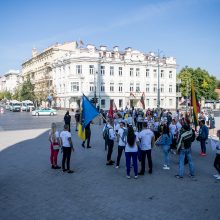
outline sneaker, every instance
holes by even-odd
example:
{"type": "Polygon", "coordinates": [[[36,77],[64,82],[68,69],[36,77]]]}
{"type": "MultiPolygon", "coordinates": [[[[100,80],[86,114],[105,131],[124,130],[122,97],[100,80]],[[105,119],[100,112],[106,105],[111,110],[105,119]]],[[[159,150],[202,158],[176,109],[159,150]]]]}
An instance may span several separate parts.
{"type": "Polygon", "coordinates": [[[189,174],[188,176],[191,178],[194,178],[196,176],[194,175],[189,174]]]}
{"type": "Polygon", "coordinates": [[[75,172],[72,170],[69,170],[66,172],[70,174],[73,173],[75,172]]]}
{"type": "Polygon", "coordinates": [[[56,169],[56,166],[52,165],[51,168],[52,169],[56,169]]]}
{"type": "Polygon", "coordinates": [[[216,178],[219,177],[220,177],[220,175],[219,174],[216,174],[212,176],[216,178]]]}
{"type": "Polygon", "coordinates": [[[120,167],[118,166],[114,167],[117,169],[120,167]]]}
{"type": "Polygon", "coordinates": [[[113,163],[109,162],[107,162],[106,165],[113,165],[113,163]]]}
{"type": "Polygon", "coordinates": [[[61,169],[61,167],[59,166],[55,166],[55,169],[61,169]]]}
{"type": "Polygon", "coordinates": [[[134,176],[135,179],[138,179],[138,176],[134,176]]]}
{"type": "Polygon", "coordinates": [[[127,175],[127,177],[126,175],[127,179],[131,179],[131,177],[127,175]]]}
{"type": "Polygon", "coordinates": [[[177,175],[174,176],[178,179],[182,179],[184,177],[177,175]]]}
{"type": "Polygon", "coordinates": [[[82,142],[82,147],[85,148],[85,146],[82,142]]]}
{"type": "Polygon", "coordinates": [[[169,169],[171,168],[166,165],[164,165],[163,168],[165,170],[171,170],[169,169]]]}
{"type": "Polygon", "coordinates": [[[64,172],[65,172],[68,170],[66,169],[61,170],[64,172]]]}
{"type": "Polygon", "coordinates": [[[91,146],[87,146],[87,148],[93,148],[91,146]]]}
{"type": "Polygon", "coordinates": [[[206,156],[206,153],[202,153],[201,156],[206,156]]]}

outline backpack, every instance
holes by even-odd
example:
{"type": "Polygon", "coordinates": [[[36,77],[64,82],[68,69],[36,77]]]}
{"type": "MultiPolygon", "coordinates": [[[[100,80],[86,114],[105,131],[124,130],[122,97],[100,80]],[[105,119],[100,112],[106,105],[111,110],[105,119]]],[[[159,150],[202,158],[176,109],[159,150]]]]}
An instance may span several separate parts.
{"type": "Polygon", "coordinates": [[[103,138],[105,141],[109,140],[109,132],[110,128],[106,127],[103,132],[103,138]]]}

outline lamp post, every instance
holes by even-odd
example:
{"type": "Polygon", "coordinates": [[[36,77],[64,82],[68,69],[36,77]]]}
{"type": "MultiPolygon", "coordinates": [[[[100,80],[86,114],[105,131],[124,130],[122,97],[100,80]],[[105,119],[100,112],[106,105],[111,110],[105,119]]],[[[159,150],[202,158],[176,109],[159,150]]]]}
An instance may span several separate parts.
{"type": "Polygon", "coordinates": [[[159,65],[160,59],[160,53],[163,52],[158,49],[158,58],[157,62],[158,72],[158,82],[157,97],[157,103],[158,115],[160,112],[160,63],[159,65]]]}

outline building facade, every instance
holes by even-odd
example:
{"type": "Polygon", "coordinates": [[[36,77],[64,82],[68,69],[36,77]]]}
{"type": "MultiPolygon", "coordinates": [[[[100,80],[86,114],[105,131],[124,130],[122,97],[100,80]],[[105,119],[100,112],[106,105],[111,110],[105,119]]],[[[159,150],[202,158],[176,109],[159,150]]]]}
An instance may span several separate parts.
{"type": "Polygon", "coordinates": [[[7,91],[13,94],[14,94],[16,89],[18,88],[20,81],[20,74],[19,70],[10,70],[2,76],[0,78],[0,91],[2,92],[7,91]]]}
{"type": "Polygon", "coordinates": [[[102,46],[98,49],[92,45],[87,45],[87,48],[75,47],[74,50],[54,60],[51,66],[52,81],[52,85],[56,92],[55,102],[57,107],[74,109],[79,107],[82,94],[84,94],[90,99],[96,97],[98,98],[98,105],[103,109],[109,109],[110,103],[112,99],[118,109],[134,107],[142,107],[140,101],[142,95],[144,98],[146,108],[156,108],[158,104],[158,88],[160,92],[160,107],[172,109],[176,109],[176,59],[172,57],[164,57],[160,58],[153,53],[146,54],[131,48],[127,48],[121,52],[117,46],[112,50],[108,50],[106,46],[102,46]],[[158,76],[159,78],[159,88],[158,85],[158,76]]]}

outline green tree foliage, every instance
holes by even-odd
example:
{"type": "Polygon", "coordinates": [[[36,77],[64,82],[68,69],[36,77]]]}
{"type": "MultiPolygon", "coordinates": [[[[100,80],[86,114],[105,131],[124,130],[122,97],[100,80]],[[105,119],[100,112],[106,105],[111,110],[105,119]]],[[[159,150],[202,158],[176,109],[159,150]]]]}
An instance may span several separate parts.
{"type": "Polygon", "coordinates": [[[217,88],[220,89],[220,80],[218,80],[217,83],[217,88]]]}
{"type": "Polygon", "coordinates": [[[4,98],[4,92],[0,92],[0,100],[3,100],[4,98]]]}
{"type": "Polygon", "coordinates": [[[11,100],[12,96],[12,95],[9,91],[5,91],[4,94],[4,98],[8,100],[11,100]]]}
{"type": "Polygon", "coordinates": [[[15,90],[13,96],[12,94],[12,99],[16,100],[20,100],[21,99],[20,94],[20,89],[18,86],[15,90]]]}
{"type": "Polygon", "coordinates": [[[21,101],[25,100],[29,100],[34,101],[35,97],[34,90],[34,85],[31,83],[30,78],[26,78],[28,79],[22,83],[24,84],[21,85],[20,95],[21,101]]]}
{"type": "Polygon", "coordinates": [[[217,83],[216,77],[212,76],[211,77],[207,71],[200,68],[192,69],[194,68],[184,67],[180,72],[177,77],[177,78],[181,79],[181,83],[180,88],[182,95],[186,97],[186,96],[190,96],[191,86],[192,82],[193,83],[197,93],[198,98],[201,99],[201,97],[204,97],[206,99],[217,99],[217,94],[215,91],[215,90],[217,83]],[[188,95],[187,93],[188,90],[188,95]]]}

